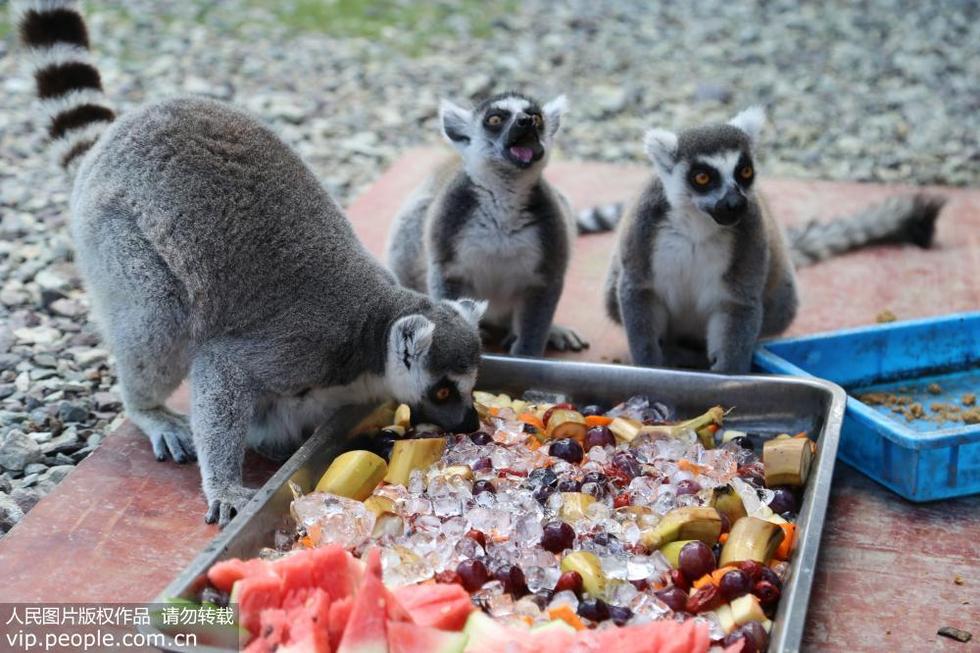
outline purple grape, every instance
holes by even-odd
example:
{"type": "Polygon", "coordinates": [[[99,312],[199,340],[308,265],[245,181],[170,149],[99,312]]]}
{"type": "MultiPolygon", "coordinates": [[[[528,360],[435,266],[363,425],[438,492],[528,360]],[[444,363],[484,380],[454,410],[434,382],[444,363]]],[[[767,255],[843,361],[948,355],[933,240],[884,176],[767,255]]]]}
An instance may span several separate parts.
{"type": "Polygon", "coordinates": [[[655,596],[670,608],[673,612],[681,612],[685,610],[688,597],[688,593],[674,585],[665,589],[654,592],[655,596]]]}
{"type": "Polygon", "coordinates": [[[581,444],[572,439],[566,438],[553,442],[549,447],[549,455],[560,458],[572,464],[578,464],[583,460],[584,454],[581,444]]]}
{"type": "Polygon", "coordinates": [[[759,653],[760,649],[757,648],[754,639],[745,633],[742,628],[738,628],[727,635],[722,642],[722,646],[728,647],[732,646],[738,642],[743,641],[741,653],[759,653]]]}
{"type": "Polygon", "coordinates": [[[492,494],[496,494],[496,489],[490,480],[478,480],[473,483],[472,492],[474,496],[483,493],[488,492],[492,494]]]}
{"type": "Polygon", "coordinates": [[[787,512],[795,512],[797,509],[797,503],[796,498],[790,489],[779,487],[773,489],[774,494],[769,506],[775,513],[780,514],[787,512]]]}
{"type": "Polygon", "coordinates": [[[520,567],[516,565],[504,565],[496,569],[494,574],[494,578],[502,583],[504,592],[511,594],[515,598],[521,598],[529,592],[526,583],[526,579],[524,574],[520,567]]]}
{"type": "Polygon", "coordinates": [[[752,589],[752,593],[758,598],[760,603],[764,606],[772,604],[778,601],[781,593],[779,588],[770,582],[765,580],[761,580],[756,583],[752,589]]]}
{"type": "Polygon", "coordinates": [[[713,571],[716,566],[715,557],[710,547],[704,543],[696,540],[685,544],[681,549],[678,557],[680,570],[688,580],[692,582],[713,571]]]}
{"type": "Polygon", "coordinates": [[[689,480],[685,479],[678,482],[676,486],[676,496],[696,494],[702,489],[700,484],[693,480],[689,480]]]}
{"type": "Polygon", "coordinates": [[[635,458],[631,453],[624,451],[619,451],[612,458],[612,466],[621,472],[630,480],[642,474],[642,468],[635,458]]]}
{"type": "Polygon", "coordinates": [[[493,440],[492,436],[484,431],[476,431],[469,436],[473,443],[481,446],[489,444],[494,441],[493,440]]]}
{"type": "Polygon", "coordinates": [[[601,622],[607,620],[610,616],[609,606],[602,599],[596,598],[591,598],[581,601],[578,606],[577,615],[595,622],[601,622]]]}
{"type": "Polygon", "coordinates": [[[566,523],[561,521],[555,521],[547,523],[543,528],[543,533],[541,539],[541,545],[544,549],[553,553],[560,553],[566,549],[571,548],[574,543],[575,535],[574,529],[566,523]]]}
{"type": "Polygon", "coordinates": [[[557,486],[558,491],[563,492],[579,492],[582,486],[582,482],[569,478],[559,482],[557,486]]]}
{"type": "Polygon", "coordinates": [[[777,574],[770,568],[766,566],[762,566],[758,575],[757,581],[766,581],[770,583],[778,589],[782,589],[782,582],[777,574]]]}
{"type": "Polygon", "coordinates": [[[602,407],[598,405],[593,404],[591,405],[587,405],[581,408],[579,412],[584,416],[594,416],[603,415],[605,411],[602,407]]]}
{"type": "Polygon", "coordinates": [[[570,591],[579,596],[583,593],[583,580],[581,575],[575,571],[568,571],[561,574],[554,588],[554,593],[565,591],[570,591]]]}
{"type": "Polygon", "coordinates": [[[468,592],[476,592],[490,579],[490,575],[484,563],[479,560],[473,559],[469,559],[461,562],[457,567],[456,572],[459,576],[463,586],[468,592]]]}
{"type": "Polygon", "coordinates": [[[473,471],[487,471],[492,469],[492,460],[488,457],[482,457],[473,463],[471,467],[473,471]]]}
{"type": "Polygon", "coordinates": [[[608,606],[609,618],[618,626],[623,626],[633,617],[633,613],[630,608],[623,606],[615,606],[611,605],[608,606]]]}
{"type": "Polygon", "coordinates": [[[584,443],[584,447],[587,451],[596,446],[615,446],[615,439],[609,428],[605,426],[597,426],[588,429],[585,436],[584,443]]]}
{"type": "Polygon", "coordinates": [[[751,588],[751,584],[747,575],[742,571],[737,569],[728,572],[722,576],[719,585],[722,594],[727,601],[730,601],[748,593],[751,588]]]}
{"type": "Polygon", "coordinates": [[[745,634],[747,639],[753,640],[756,646],[757,650],[761,652],[767,650],[769,643],[769,634],[759,622],[752,621],[743,625],[740,630],[745,634]]]}

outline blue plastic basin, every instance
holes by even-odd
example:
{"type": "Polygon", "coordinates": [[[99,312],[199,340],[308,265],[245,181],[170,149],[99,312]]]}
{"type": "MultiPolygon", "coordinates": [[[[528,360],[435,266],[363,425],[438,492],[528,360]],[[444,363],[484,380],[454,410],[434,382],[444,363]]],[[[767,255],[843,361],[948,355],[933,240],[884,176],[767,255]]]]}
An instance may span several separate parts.
{"type": "Polygon", "coordinates": [[[932,411],[933,404],[947,404],[967,411],[962,398],[970,393],[980,395],[980,311],[906,322],[897,322],[807,336],[766,341],[755,351],[754,363],[758,369],[773,373],[819,377],[842,385],[849,393],[838,457],[897,493],[913,501],[925,501],[980,493],[980,424],[968,424],[955,418],[943,420],[943,413],[932,411]],[[910,420],[886,405],[870,405],[856,398],[871,393],[891,393],[922,405],[926,418],[910,420]]]}

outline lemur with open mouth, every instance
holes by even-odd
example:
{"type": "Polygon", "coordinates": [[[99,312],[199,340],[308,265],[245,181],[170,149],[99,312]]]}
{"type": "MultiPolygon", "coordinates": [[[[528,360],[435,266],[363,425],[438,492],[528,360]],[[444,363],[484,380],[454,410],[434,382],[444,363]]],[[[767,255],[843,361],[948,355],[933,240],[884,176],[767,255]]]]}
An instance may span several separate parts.
{"type": "Polygon", "coordinates": [[[227,523],[255,492],[242,484],[242,468],[246,445],[286,454],[340,405],[372,402],[391,397],[414,406],[413,414],[450,429],[474,430],[478,424],[471,397],[480,355],[478,323],[486,304],[457,296],[443,301],[402,287],[361,245],[340,208],[296,153],[256,118],[227,104],[203,98],[177,98],[143,105],[118,118],[107,105],[98,71],[90,60],[86,27],[73,1],[37,0],[20,7],[20,33],[34,60],[34,77],[59,161],[74,177],[71,228],[78,265],[86,283],[95,316],[115,357],[126,415],[148,435],[157,459],[199,460],[209,522],[227,523]],[[190,420],[169,410],[164,402],[189,373],[192,399],[190,420]]]}
{"type": "MultiPolygon", "coordinates": [[[[802,228],[789,231],[789,242],[756,188],[755,149],[765,118],[762,108],[744,110],[726,124],[703,125],[676,133],[662,129],[649,130],[644,144],[657,172],[623,216],[606,283],[606,307],[611,318],[625,327],[633,363],[646,366],[707,366],[715,372],[748,373],[756,340],[783,332],[796,316],[798,301],[794,265],[806,265],[858,247],[889,242],[930,246],[943,198],[921,195],[893,198],[852,216],[827,223],[811,222],[802,228]]],[[[607,209],[599,228],[614,221],[607,209]]]]}
{"type": "Polygon", "coordinates": [[[502,331],[511,354],[540,356],[548,346],[561,350],[580,350],[588,344],[572,330],[551,323],[563,286],[576,224],[567,200],[541,176],[565,107],[564,95],[541,106],[533,99],[517,93],[506,93],[486,99],[471,111],[445,100],[439,110],[443,135],[459,152],[460,160],[445,163],[405,202],[396,219],[387,248],[388,262],[401,284],[440,299],[468,296],[486,300],[489,305],[482,323],[487,332],[502,331]]]}

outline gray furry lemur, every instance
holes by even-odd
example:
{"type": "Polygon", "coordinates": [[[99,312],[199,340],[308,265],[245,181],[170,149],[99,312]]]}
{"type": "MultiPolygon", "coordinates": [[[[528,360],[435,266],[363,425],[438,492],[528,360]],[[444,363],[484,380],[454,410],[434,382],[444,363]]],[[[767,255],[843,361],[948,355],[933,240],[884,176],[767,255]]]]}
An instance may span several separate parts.
{"type": "MultiPolygon", "coordinates": [[[[788,230],[789,242],[755,186],[754,150],[765,119],[764,111],[756,106],[737,115],[729,123],[696,127],[676,133],[658,128],[647,133],[645,144],[656,173],[623,217],[606,284],[606,307],[611,318],[625,327],[633,363],[647,366],[706,365],[720,373],[747,373],[757,339],[783,332],[794,319],[798,305],[794,265],[808,265],[842,252],[871,244],[893,242],[930,246],[942,198],[923,195],[895,197],[848,217],[825,223],[812,222],[799,229],[788,230]]],[[[613,223],[613,212],[606,207],[578,220],[598,230],[613,223]]]]}
{"type": "Polygon", "coordinates": [[[444,163],[405,203],[398,214],[388,245],[388,263],[402,284],[441,299],[468,296],[487,300],[489,305],[482,323],[488,336],[502,333],[512,354],[540,356],[547,348],[580,350],[588,344],[572,330],[551,323],[562,291],[576,222],[567,200],[541,176],[566,104],[563,95],[541,106],[533,99],[517,93],[506,93],[488,98],[471,111],[444,100],[439,111],[443,135],[459,153],[461,160],[444,163]]]}
{"type": "Polygon", "coordinates": [[[74,175],[71,228],[78,264],[89,291],[93,312],[116,359],[126,413],[149,437],[157,459],[199,460],[209,522],[225,524],[253,493],[241,482],[245,445],[288,452],[336,405],[393,397],[416,407],[415,413],[448,428],[477,428],[471,398],[480,352],[478,323],[486,304],[458,297],[442,301],[402,287],[359,243],[343,213],[302,160],[268,128],[241,110],[208,99],[182,98],[147,104],[117,118],[106,103],[98,71],[90,62],[86,26],[73,1],[39,0],[19,7],[21,38],[34,59],[34,77],[60,163],[74,175]],[[164,401],[189,373],[193,406],[189,420],[165,408],[164,401]]]}

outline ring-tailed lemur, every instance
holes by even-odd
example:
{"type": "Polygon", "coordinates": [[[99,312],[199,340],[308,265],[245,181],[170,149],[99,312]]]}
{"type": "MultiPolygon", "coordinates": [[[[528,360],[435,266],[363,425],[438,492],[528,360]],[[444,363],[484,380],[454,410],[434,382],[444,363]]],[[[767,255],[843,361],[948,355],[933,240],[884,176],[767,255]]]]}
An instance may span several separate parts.
{"type": "Polygon", "coordinates": [[[37,90],[51,117],[49,127],[62,164],[75,172],[71,202],[73,239],[95,314],[115,357],[127,415],[149,436],[157,459],[199,460],[209,522],[226,523],[254,492],[242,485],[242,466],[246,445],[292,448],[336,406],[392,398],[415,406],[421,418],[452,428],[477,428],[471,397],[480,353],[478,323],[485,305],[471,300],[439,301],[397,285],[391,274],[362,247],[340,208],[297,154],[257,119],[229,105],[206,99],[182,98],[147,104],[116,120],[105,104],[98,71],[89,61],[86,27],[73,2],[45,0],[21,8],[21,38],[35,56],[37,90]],[[193,405],[189,421],[165,408],[164,402],[189,372],[193,405]]]}
{"type": "Polygon", "coordinates": [[[414,193],[400,210],[388,244],[388,263],[402,284],[440,299],[471,295],[490,302],[482,325],[511,334],[511,354],[539,356],[548,345],[559,350],[580,350],[588,344],[570,329],[551,323],[561,293],[576,223],[566,199],[541,176],[565,106],[563,95],[540,107],[534,99],[515,93],[504,93],[487,99],[471,111],[444,100],[439,111],[444,137],[457,149],[463,160],[447,162],[414,193]]]}
{"type": "Polygon", "coordinates": [[[650,366],[690,364],[692,352],[703,361],[705,351],[710,370],[727,373],[747,373],[758,337],[778,334],[787,328],[794,318],[798,304],[794,266],[812,263],[840,252],[879,242],[909,242],[928,248],[943,199],[922,195],[894,198],[857,215],[829,223],[812,223],[790,234],[790,244],[754,186],[756,175],[752,154],[766,115],[758,106],[739,113],[729,123],[692,128],[676,134],[659,128],[648,132],[644,145],[657,173],[623,217],[606,284],[606,307],[611,318],[625,326],[633,363],[650,366]]]}

